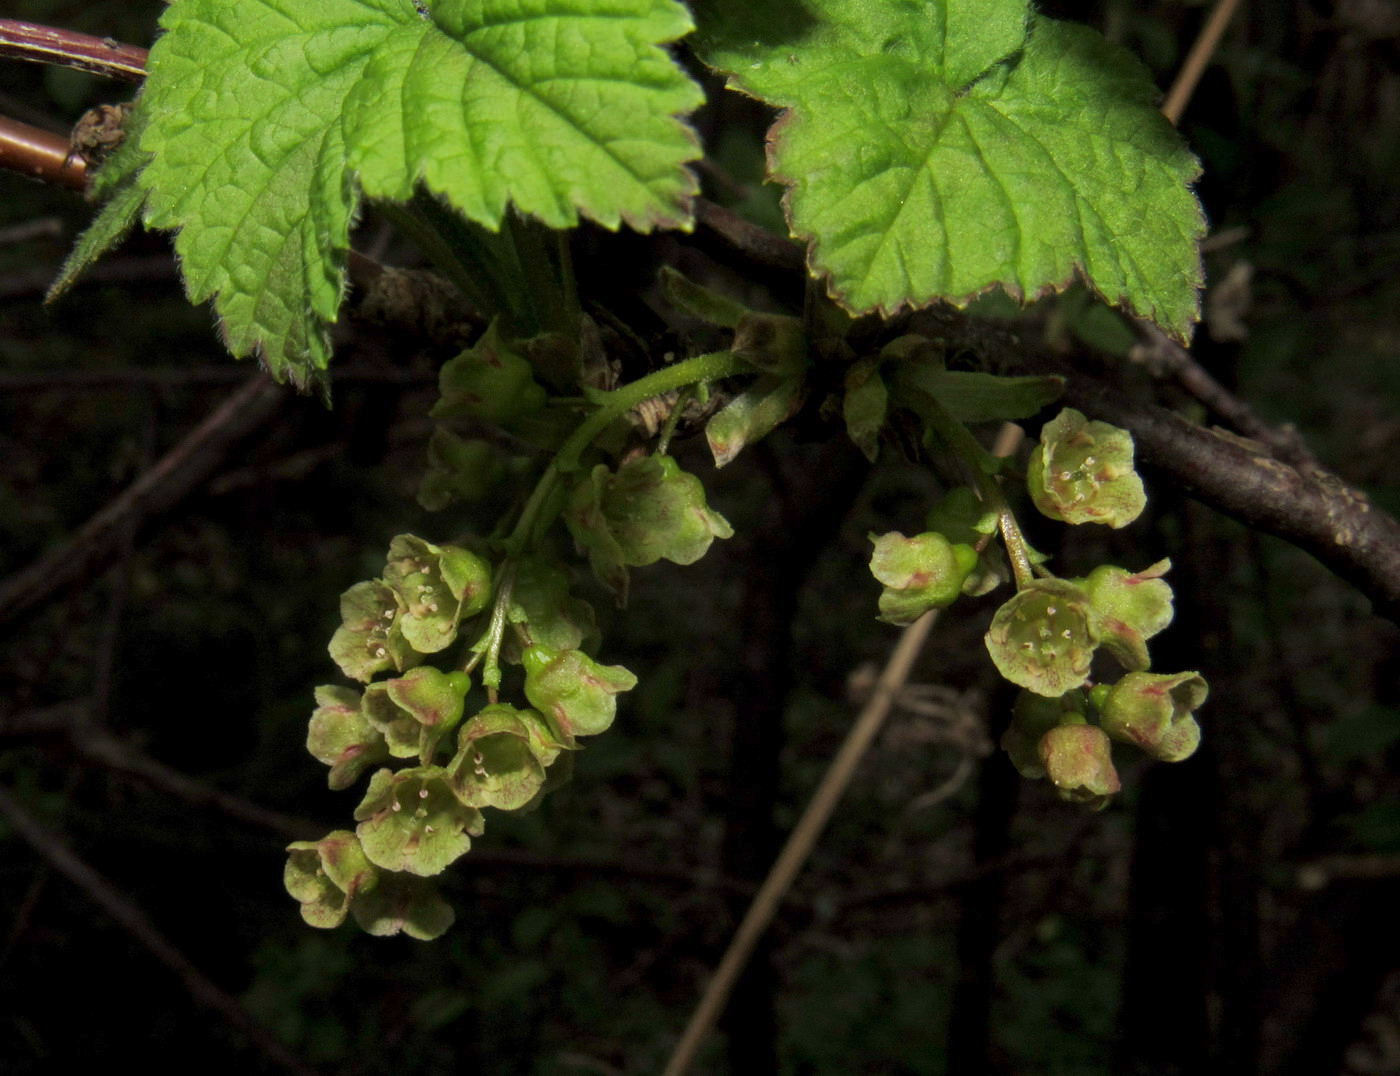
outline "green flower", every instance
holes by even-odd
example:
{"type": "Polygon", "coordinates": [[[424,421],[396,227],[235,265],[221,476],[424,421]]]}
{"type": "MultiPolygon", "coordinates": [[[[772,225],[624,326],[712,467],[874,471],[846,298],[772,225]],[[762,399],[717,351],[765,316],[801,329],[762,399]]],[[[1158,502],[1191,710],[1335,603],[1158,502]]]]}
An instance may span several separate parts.
{"type": "Polygon", "coordinates": [[[328,929],[338,926],[344,921],[353,901],[376,886],[380,876],[364,853],[355,834],[348,831],[335,831],[318,841],[295,842],[288,846],[289,857],[284,872],[284,885],[290,895],[299,902],[302,917],[311,926],[328,929]]]}
{"type": "Polygon", "coordinates": [[[500,425],[541,410],[547,401],[547,392],[534,380],[532,366],[520,353],[515,344],[502,339],[497,322],[493,322],[474,345],[443,365],[439,374],[440,400],[429,413],[435,418],[469,417],[500,425]]]}
{"type": "Polygon", "coordinates": [[[576,736],[602,733],[613,723],[616,710],[616,694],[636,687],[636,677],[622,666],[602,666],[579,650],[555,651],[547,647],[535,646],[527,649],[522,656],[526,674],[525,693],[531,704],[545,716],[559,742],[572,747],[576,736]]]}
{"type": "Polygon", "coordinates": [[[1040,444],[1031,453],[1027,477],[1028,490],[1038,509],[1048,517],[1068,523],[1102,523],[1118,529],[1132,522],[1144,509],[1146,501],[1141,480],[1134,471],[1134,447],[1130,433],[1103,422],[1090,421],[1077,410],[1066,408],[1042,429],[1040,444]]]}
{"type": "Polygon", "coordinates": [[[627,567],[647,566],[663,558],[685,566],[705,555],[715,537],[728,538],[734,533],[726,520],[708,507],[700,479],[683,471],[670,456],[648,456],[625,462],[615,474],[600,464],[575,485],[564,517],[577,543],[588,552],[596,576],[626,600],[627,567]]]}
{"type": "Polygon", "coordinates": [[[880,620],[899,625],[910,624],[929,609],[946,607],[960,596],[966,578],[977,565],[978,553],[968,544],[953,545],[941,534],[931,532],[908,538],[895,531],[881,536],[869,535],[874,544],[869,569],[884,588],[879,600],[880,620]]]}
{"type": "Polygon", "coordinates": [[[401,672],[419,663],[422,657],[405,638],[400,623],[405,605],[396,592],[381,580],[358,583],[341,596],[342,626],[333,634],[328,651],[346,676],[366,683],[379,673],[392,670],[401,672]]]}
{"type": "Polygon", "coordinates": [[[1060,725],[1047,731],[1040,741],[1039,750],[1042,765],[1060,797],[1068,801],[1088,804],[1098,809],[1106,806],[1111,796],[1120,790],[1120,780],[1112,762],[1110,741],[1101,729],[1092,725],[1071,723],[1060,725]]]}
{"type": "Polygon", "coordinates": [[[520,626],[529,642],[557,649],[576,649],[597,638],[596,618],[592,605],[569,594],[570,580],[568,573],[558,565],[540,558],[526,558],[517,562],[515,580],[507,613],[507,622],[520,626]]]}
{"type": "Polygon", "coordinates": [[[470,682],[465,674],[458,672],[446,674],[431,666],[423,666],[412,670],[400,678],[372,684],[365,690],[362,708],[365,719],[381,733],[388,746],[389,753],[400,758],[418,756],[425,762],[430,759],[438,742],[460,722],[466,693],[470,682]]]}
{"type": "Polygon", "coordinates": [[[417,940],[433,940],[446,931],[455,920],[454,912],[441,898],[435,886],[424,878],[402,874],[381,874],[377,885],[354,901],[350,907],[351,915],[363,930],[374,936],[391,936],[401,932],[417,940]]]}
{"type": "Polygon", "coordinates": [[[562,749],[549,732],[539,714],[532,710],[520,710],[505,704],[494,704],[486,707],[464,725],[458,735],[458,751],[450,765],[456,793],[463,801],[477,807],[494,807],[504,810],[517,810],[534,800],[546,782],[546,769],[562,749]]]}
{"type": "Polygon", "coordinates": [[[1181,761],[1193,754],[1200,742],[1200,729],[1192,714],[1205,700],[1208,694],[1207,682],[1198,673],[1156,674],[1135,671],[1125,674],[1121,680],[1106,691],[1099,693],[1100,723],[1105,732],[1114,739],[1137,746],[1150,756],[1162,761],[1181,761]]]}
{"type": "Polygon", "coordinates": [[[1043,579],[1035,581],[1003,604],[993,618],[984,642],[1002,677],[1041,696],[1058,697],[1082,685],[1088,676],[1091,661],[1099,640],[1097,621],[1084,590],[1065,580],[1043,579]]]}
{"type": "Polygon", "coordinates": [[[1082,723],[1088,706],[1083,692],[1075,690],[1059,698],[1050,698],[1027,691],[1020,692],[1013,707],[1012,720],[1000,740],[1000,745],[1007,753],[1013,765],[1023,777],[1031,779],[1043,778],[1046,773],[1040,754],[1040,744],[1046,732],[1064,723],[1082,723]]]}
{"type": "Polygon", "coordinates": [[[353,815],[359,823],[356,832],[366,855],[377,866],[390,871],[404,871],[421,876],[434,876],[470,849],[470,836],[478,836],[484,831],[480,812],[458,800],[445,769],[426,766],[397,771],[381,769],[372,777],[366,796],[353,815]]]}
{"type": "Polygon", "coordinates": [[[482,611],[490,601],[492,588],[490,567],[485,560],[467,550],[452,546],[437,546],[411,535],[398,535],[391,542],[383,581],[398,595],[403,610],[398,625],[408,643],[422,654],[436,653],[455,641],[459,621],[482,611]]]}
{"type": "Polygon", "coordinates": [[[328,780],[329,787],[334,790],[344,789],[354,783],[365,769],[386,760],[390,753],[383,734],[366,720],[361,711],[361,694],[354,689],[332,686],[322,686],[315,689],[316,708],[308,726],[307,749],[317,759],[331,767],[328,780]]]}
{"type": "Polygon", "coordinates": [[[501,455],[494,447],[482,440],[465,440],[443,427],[437,427],[431,436],[427,448],[428,466],[420,483],[417,500],[428,511],[438,511],[457,501],[477,501],[503,475],[505,468],[501,455]]]}
{"type": "Polygon", "coordinates": [[[1126,670],[1146,670],[1150,664],[1146,641],[1169,625],[1173,616],[1171,587],[1162,577],[1171,568],[1170,560],[1163,560],[1134,575],[1119,567],[1102,565],[1078,583],[1088,596],[1098,620],[1102,644],[1126,670]]]}

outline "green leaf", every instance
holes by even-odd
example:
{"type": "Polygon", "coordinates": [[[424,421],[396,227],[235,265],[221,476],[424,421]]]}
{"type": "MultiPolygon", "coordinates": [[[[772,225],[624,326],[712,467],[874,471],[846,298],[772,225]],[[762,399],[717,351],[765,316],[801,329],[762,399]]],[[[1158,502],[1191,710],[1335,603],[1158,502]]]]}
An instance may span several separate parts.
{"type": "Polygon", "coordinates": [[[1013,421],[1030,417],[1061,396],[1065,379],[1055,375],[1009,377],[971,371],[953,371],[915,363],[900,363],[896,365],[896,381],[900,386],[924,392],[932,396],[958,420],[967,423],[990,421],[1013,421]]]}
{"type": "Polygon", "coordinates": [[[1087,28],[1029,15],[1026,0],[859,0],[805,0],[806,24],[797,18],[776,29],[756,24],[751,0],[719,0],[705,7],[699,53],[738,89],[790,110],[771,132],[773,172],[790,187],[786,205],[793,233],[814,240],[809,264],[830,277],[830,293],[852,312],[892,311],[941,299],[962,305],[995,284],[1022,299],[1065,288],[1080,274],[1108,301],[1152,319],[1180,339],[1186,339],[1197,314],[1201,274],[1196,244],[1204,229],[1202,213],[1187,185],[1198,175],[1198,164],[1154,106],[1156,91],[1140,63],[1087,28]]]}
{"type": "Polygon", "coordinates": [[[535,0],[526,12],[516,0],[436,0],[422,16],[412,0],[184,0],[161,17],[165,32],[151,51],[143,105],[151,117],[140,148],[155,156],[141,175],[149,225],[173,229],[189,294],[195,302],[213,297],[229,348],[237,357],[259,352],[275,375],[305,385],[319,379],[331,353],[326,326],[336,318],[344,287],[345,250],[360,196],[356,181],[371,196],[405,200],[421,182],[475,222],[496,230],[510,204],[554,226],[572,225],[581,214],[609,227],[686,226],[694,179],[683,165],[698,155],[695,137],[675,116],[698,105],[701,93],[659,46],[687,32],[690,18],[676,0],[615,0],[606,6],[574,0],[535,0]]]}
{"type": "Polygon", "coordinates": [[[146,195],[132,180],[118,188],[112,197],[101,209],[93,222],[79,237],[45,296],[46,304],[57,300],[101,257],[119,245],[139,220],[146,195]]]}
{"type": "Polygon", "coordinates": [[[886,421],[888,410],[888,391],[879,371],[880,359],[871,357],[854,362],[844,378],[843,415],[848,435],[870,462],[874,463],[878,453],[880,433],[886,421]]]}

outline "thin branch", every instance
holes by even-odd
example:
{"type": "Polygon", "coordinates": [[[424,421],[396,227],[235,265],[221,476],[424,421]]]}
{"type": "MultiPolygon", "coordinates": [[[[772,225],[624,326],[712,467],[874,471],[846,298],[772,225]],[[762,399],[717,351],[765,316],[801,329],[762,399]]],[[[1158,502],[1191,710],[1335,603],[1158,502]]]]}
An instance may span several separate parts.
{"type": "Polygon", "coordinates": [[[694,198],[692,204],[697,222],[717,235],[731,247],[751,260],[763,265],[790,272],[805,272],[805,259],[804,248],[794,241],[777,235],[704,198],[694,198]]]}
{"type": "Polygon", "coordinates": [[[0,169],[16,172],[49,184],[79,191],[86,190],[86,164],[79,156],[72,153],[69,141],[64,137],[0,115],[0,169]]]}
{"type": "Polygon", "coordinates": [[[64,29],[40,25],[12,19],[0,19],[0,59],[14,59],[73,68],[110,78],[137,83],[144,78],[148,49],[123,44],[111,38],[100,38],[64,29]]]}
{"type": "Polygon", "coordinates": [[[720,1014],[757,943],[775,915],[785,895],[810,854],[850,782],[859,763],[879,731],[924,644],[936,618],[936,611],[929,611],[904,630],[868,702],[856,720],[745,915],[665,1069],[664,1076],[684,1076],[689,1070],[703,1041],[720,1014]]]}
{"type": "Polygon", "coordinates": [[[1274,426],[1262,420],[1247,403],[1233,394],[1198,363],[1190,352],[1154,326],[1146,325],[1141,329],[1145,342],[1138,346],[1149,365],[1172,375],[1183,388],[1239,433],[1267,447],[1275,457],[1295,467],[1316,468],[1320,464],[1293,426],[1274,426]]]}
{"type": "Polygon", "coordinates": [[[263,373],[251,378],[126,490],[85,523],[72,538],[0,584],[0,624],[6,623],[89,575],[112,556],[124,530],[166,510],[202,485],[237,442],[267,422],[284,405],[288,394],[263,373]]]}
{"type": "Polygon", "coordinates": [[[268,1059],[283,1069],[304,1076],[314,1076],[314,1071],[297,1059],[233,997],[216,985],[186,955],[164,936],[143,910],[76,854],[54,833],[27,812],[8,791],[0,788],[0,811],[15,832],[58,872],[80,888],[116,922],[178,977],[185,990],[194,1000],[212,1010],[238,1031],[268,1059]]]}
{"type": "Polygon", "coordinates": [[[1219,0],[1197,38],[1163,103],[1161,111],[1173,125],[1177,124],[1236,9],[1240,0],[1219,0]]]}

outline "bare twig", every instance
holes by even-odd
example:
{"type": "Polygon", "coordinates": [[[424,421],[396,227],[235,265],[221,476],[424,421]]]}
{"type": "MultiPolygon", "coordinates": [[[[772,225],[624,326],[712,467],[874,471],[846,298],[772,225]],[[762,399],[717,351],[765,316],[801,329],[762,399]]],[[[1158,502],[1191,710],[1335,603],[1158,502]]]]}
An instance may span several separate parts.
{"type": "Polygon", "coordinates": [[[111,557],[126,527],[164,511],[198,488],[222,461],[230,447],[269,420],[284,403],[288,394],[262,373],[251,378],[134,483],[89,520],[69,541],[47,554],[0,585],[0,624],[7,622],[88,575],[111,557]]]}
{"type": "Polygon", "coordinates": [[[765,931],[848,786],[858,764],[877,735],[899,691],[911,671],[937,616],[931,610],[904,630],[868,702],[856,720],[745,915],[664,1070],[664,1076],[685,1076],[708,1032],[721,1013],[733,987],[760,937],[765,931]]]}
{"type": "Polygon", "coordinates": [[[111,38],[100,38],[64,29],[40,25],[12,19],[0,19],[0,59],[15,59],[73,68],[115,79],[139,83],[144,77],[148,50],[123,44],[111,38]]]}
{"type": "Polygon", "coordinates": [[[238,1031],[268,1059],[287,1071],[304,1076],[314,1076],[314,1071],[297,1059],[233,997],[216,985],[179,949],[162,934],[144,911],[77,855],[54,833],[32,816],[5,789],[0,789],[0,810],[14,831],[57,871],[80,888],[116,922],[178,977],[184,988],[194,1000],[212,1010],[238,1031]]]}
{"type": "Polygon", "coordinates": [[[1177,124],[1236,9],[1239,5],[1239,0],[1218,0],[1192,47],[1164,101],[1161,111],[1173,125],[1177,124]]]}
{"type": "Polygon", "coordinates": [[[1145,342],[1139,345],[1150,366],[1170,373],[1183,388],[1238,432],[1268,448],[1277,458],[1295,467],[1318,467],[1318,461],[1294,427],[1274,426],[1261,419],[1247,403],[1232,393],[1201,366],[1190,352],[1154,326],[1145,326],[1141,329],[1145,342]]]}
{"type": "Polygon", "coordinates": [[[79,156],[72,154],[69,142],[63,137],[4,116],[0,116],[0,169],[17,172],[49,184],[80,191],[86,189],[86,164],[79,156]]]}
{"type": "Polygon", "coordinates": [[[697,221],[704,227],[714,232],[733,248],[757,263],[790,272],[805,272],[805,259],[803,247],[794,241],[777,235],[704,198],[695,198],[692,203],[697,221]]]}

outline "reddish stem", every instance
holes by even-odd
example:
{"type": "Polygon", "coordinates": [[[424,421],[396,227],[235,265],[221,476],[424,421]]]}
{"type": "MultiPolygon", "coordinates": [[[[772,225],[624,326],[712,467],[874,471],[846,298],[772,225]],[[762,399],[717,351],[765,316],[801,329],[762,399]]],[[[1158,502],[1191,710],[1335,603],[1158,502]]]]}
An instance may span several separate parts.
{"type": "Polygon", "coordinates": [[[83,191],[86,185],[86,163],[73,153],[68,138],[20,122],[0,115],[0,169],[17,172],[47,183],[83,191]]]}
{"type": "Polygon", "coordinates": [[[121,43],[111,38],[100,38],[67,30],[10,19],[0,19],[0,57],[70,67],[107,77],[132,82],[139,82],[144,78],[148,50],[121,43]]]}

